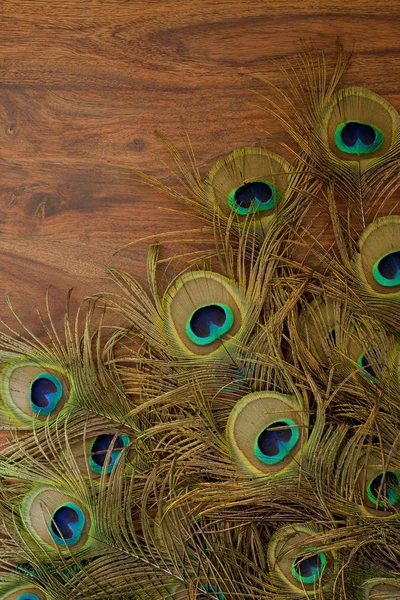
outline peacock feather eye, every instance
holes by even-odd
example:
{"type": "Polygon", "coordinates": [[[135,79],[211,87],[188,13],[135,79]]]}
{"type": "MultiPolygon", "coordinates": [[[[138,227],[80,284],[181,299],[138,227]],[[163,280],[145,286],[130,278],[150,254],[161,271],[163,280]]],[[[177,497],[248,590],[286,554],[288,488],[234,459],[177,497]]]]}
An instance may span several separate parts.
{"type": "Polygon", "coordinates": [[[216,598],[219,600],[225,600],[225,596],[222,592],[219,587],[213,584],[205,584],[200,587],[196,595],[196,600],[205,600],[210,599],[210,593],[214,594],[211,597],[216,598]]]}
{"type": "Polygon", "coordinates": [[[0,592],[0,600],[46,600],[48,597],[43,590],[35,585],[28,585],[24,585],[15,587],[12,590],[8,585],[6,594],[4,595],[0,592]]]}
{"type": "Polygon", "coordinates": [[[372,273],[374,278],[377,283],[385,287],[392,287],[400,285],[400,250],[396,250],[386,254],[373,265],[372,273]]]}
{"type": "Polygon", "coordinates": [[[273,422],[263,429],[256,439],[254,447],[254,452],[257,458],[264,463],[270,465],[279,463],[284,459],[289,456],[291,452],[298,442],[300,437],[298,427],[293,420],[286,418],[273,422]]]}
{"type": "Polygon", "coordinates": [[[34,537],[44,549],[44,552],[55,551],[60,552],[64,551],[73,552],[78,551],[89,546],[93,543],[93,538],[89,535],[92,525],[92,518],[87,503],[76,497],[73,493],[62,491],[50,486],[34,488],[24,498],[21,508],[21,516],[27,537],[34,537]]]}
{"type": "Polygon", "coordinates": [[[234,323],[234,314],[230,307],[224,304],[218,303],[199,306],[190,316],[186,325],[186,332],[190,340],[194,343],[200,346],[204,346],[214,342],[230,331],[234,323]]]}
{"type": "Polygon", "coordinates": [[[197,270],[184,273],[175,279],[164,293],[162,304],[162,325],[166,343],[171,345],[171,350],[184,357],[203,357],[206,361],[209,356],[225,355],[235,351],[235,341],[241,339],[247,331],[248,315],[250,305],[245,293],[233,280],[214,272],[197,270]]]}
{"type": "Polygon", "coordinates": [[[384,141],[384,133],[376,127],[367,123],[356,121],[346,121],[337,126],[334,136],[335,142],[339,150],[348,154],[361,155],[370,154],[381,148],[384,141]]]}
{"type": "Polygon", "coordinates": [[[354,258],[355,271],[359,276],[361,282],[367,289],[369,294],[394,295],[400,293],[400,216],[389,215],[376,219],[365,228],[358,241],[359,251],[354,258]]]}
{"type": "Polygon", "coordinates": [[[56,418],[73,396],[73,383],[68,372],[57,365],[47,364],[25,360],[18,360],[3,366],[1,372],[1,389],[4,405],[2,409],[5,419],[20,428],[32,427],[32,420],[43,421],[56,418]]]}
{"type": "Polygon", "coordinates": [[[375,372],[368,359],[366,353],[364,353],[358,358],[357,363],[365,377],[369,379],[370,381],[375,382],[377,381],[377,377],[375,372]]]}
{"type": "Polygon", "coordinates": [[[258,180],[244,183],[232,191],[228,197],[228,205],[231,210],[240,215],[254,214],[258,212],[267,211],[271,210],[280,201],[280,193],[278,188],[271,183],[264,181],[256,181],[258,180]]]}
{"type": "Polygon", "coordinates": [[[390,161],[393,156],[397,155],[400,130],[399,115],[393,106],[382,97],[367,89],[353,86],[341,89],[332,94],[321,112],[314,129],[314,141],[312,149],[321,173],[328,174],[331,182],[335,182],[335,195],[340,195],[349,207],[354,208],[355,204],[352,199],[359,193],[363,195],[360,177],[372,166],[382,164],[382,160],[390,161]]]}
{"type": "MultiPolygon", "coordinates": [[[[334,579],[334,573],[336,569],[336,556],[334,551],[325,552],[318,549],[319,541],[317,541],[321,534],[321,543],[324,543],[323,538],[326,533],[314,524],[298,523],[292,523],[276,530],[269,542],[267,549],[267,559],[271,581],[282,591],[279,597],[314,598],[317,591],[331,589],[334,579]]],[[[321,598],[326,598],[325,594],[321,594],[321,598]]]]}
{"type": "Polygon", "coordinates": [[[219,209],[223,215],[230,218],[233,211],[237,216],[235,223],[243,223],[248,215],[255,215],[254,223],[262,226],[263,232],[267,229],[271,221],[278,217],[275,209],[278,203],[284,204],[289,195],[291,186],[291,166],[283,157],[259,147],[244,147],[236,150],[218,160],[210,171],[205,181],[205,192],[210,205],[219,209]]]}
{"type": "Polygon", "coordinates": [[[393,506],[397,505],[400,500],[400,474],[393,471],[388,471],[377,474],[370,482],[367,487],[367,494],[368,498],[373,504],[381,509],[386,509],[388,505],[393,506]]]}
{"type": "Polygon", "coordinates": [[[124,449],[130,442],[130,438],[125,435],[120,435],[116,437],[111,434],[102,434],[95,437],[91,445],[90,450],[89,464],[92,471],[97,474],[101,474],[103,471],[108,453],[109,453],[109,460],[106,473],[110,474],[121,456],[124,449]]]}
{"type": "Polygon", "coordinates": [[[357,462],[357,470],[354,483],[354,489],[356,502],[359,506],[362,513],[378,518],[391,519],[396,516],[400,505],[400,474],[396,466],[391,462],[392,458],[390,454],[384,454],[379,447],[372,446],[364,451],[357,462]]]}
{"type": "Polygon", "coordinates": [[[52,516],[50,528],[52,537],[57,544],[64,546],[64,545],[71,546],[79,542],[85,526],[85,516],[81,508],[73,502],[67,502],[56,509],[52,516]]]}
{"type": "Polygon", "coordinates": [[[392,578],[378,577],[380,578],[367,579],[362,585],[362,600],[400,600],[400,579],[396,578],[392,578]]]}
{"type": "Polygon", "coordinates": [[[52,413],[56,408],[63,395],[63,387],[59,378],[49,373],[42,373],[33,379],[30,385],[30,404],[33,411],[39,415],[46,416],[52,413]]]}
{"type": "MultiPolygon", "coordinates": [[[[305,585],[315,584],[320,580],[322,576],[327,563],[326,555],[322,552],[320,552],[310,556],[298,557],[292,562],[292,575],[296,580],[305,585]]],[[[314,548],[310,548],[307,550],[315,550],[314,548]]]]}
{"type": "Polygon", "coordinates": [[[307,428],[308,424],[307,407],[300,397],[292,397],[270,391],[263,391],[245,395],[237,401],[230,413],[226,428],[227,440],[229,444],[232,458],[239,469],[252,476],[278,476],[288,468],[295,469],[297,464],[295,458],[305,445],[307,438],[307,428]]]}

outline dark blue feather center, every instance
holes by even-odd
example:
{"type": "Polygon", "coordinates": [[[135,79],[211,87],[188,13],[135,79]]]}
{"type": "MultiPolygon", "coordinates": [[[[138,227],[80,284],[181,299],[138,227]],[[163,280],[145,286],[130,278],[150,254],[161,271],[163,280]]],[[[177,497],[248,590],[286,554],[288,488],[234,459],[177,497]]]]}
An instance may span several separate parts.
{"type": "Polygon", "coordinates": [[[51,528],[54,534],[59,537],[67,540],[72,538],[74,534],[74,530],[69,526],[79,522],[79,516],[77,512],[72,508],[68,506],[61,506],[54,514],[51,524],[51,528]]]}
{"type": "Polygon", "coordinates": [[[235,191],[234,198],[237,205],[243,208],[249,208],[256,201],[263,203],[267,203],[272,198],[273,192],[271,186],[267,183],[257,181],[245,183],[235,191]]]}
{"type": "Polygon", "coordinates": [[[375,379],[376,378],[376,374],[374,370],[368,360],[367,356],[364,354],[361,359],[361,366],[364,370],[371,377],[375,379]]]}
{"type": "Polygon", "coordinates": [[[292,437],[292,429],[283,421],[281,422],[275,422],[263,430],[259,436],[257,442],[259,449],[264,456],[275,456],[279,454],[281,450],[279,442],[283,442],[284,443],[290,441],[292,437]]]}
{"type": "Polygon", "coordinates": [[[377,501],[378,499],[378,495],[380,499],[389,501],[390,503],[393,498],[395,491],[399,487],[398,478],[394,472],[389,471],[378,475],[371,481],[370,488],[372,494],[377,501]]]}
{"type": "Polygon", "coordinates": [[[48,395],[53,394],[57,391],[57,387],[53,381],[46,377],[40,377],[33,382],[31,386],[31,400],[33,405],[39,408],[45,408],[49,406],[49,400],[48,395]]]}
{"type": "Polygon", "coordinates": [[[119,435],[116,439],[114,435],[106,434],[102,434],[97,437],[92,446],[91,455],[92,459],[99,467],[103,467],[109,450],[112,444],[112,451],[120,451],[124,449],[124,442],[119,435]]]}
{"type": "Polygon", "coordinates": [[[298,557],[294,562],[294,567],[297,572],[302,578],[306,578],[313,577],[315,574],[320,572],[322,566],[322,562],[319,554],[316,554],[306,558],[298,557]]]}
{"type": "Polygon", "coordinates": [[[400,270],[400,251],[396,251],[388,254],[381,259],[378,264],[378,270],[381,275],[386,279],[391,280],[395,279],[397,275],[400,270]]]}
{"type": "Polygon", "coordinates": [[[370,146],[375,142],[376,138],[376,133],[373,127],[367,124],[356,122],[348,122],[343,128],[341,132],[341,137],[343,142],[346,146],[351,147],[355,146],[358,140],[366,146],[370,146]]]}
{"type": "Polygon", "coordinates": [[[210,326],[212,323],[221,328],[225,324],[226,318],[226,311],[220,306],[211,304],[206,306],[202,307],[195,311],[190,320],[190,328],[195,335],[200,338],[207,338],[210,334],[210,326]]]}
{"type": "Polygon", "coordinates": [[[336,343],[336,333],[335,329],[331,329],[328,333],[325,338],[327,342],[332,344],[335,345],[336,343]]]}

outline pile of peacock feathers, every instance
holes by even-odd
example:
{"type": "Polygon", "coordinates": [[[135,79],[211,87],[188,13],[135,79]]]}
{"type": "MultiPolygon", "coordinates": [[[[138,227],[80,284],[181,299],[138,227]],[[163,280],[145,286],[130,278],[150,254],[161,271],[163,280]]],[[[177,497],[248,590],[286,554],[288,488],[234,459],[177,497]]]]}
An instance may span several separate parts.
{"type": "MultiPolygon", "coordinates": [[[[12,438],[0,455],[0,540],[1,600],[228,600],[341,599],[386,600],[400,597],[400,218],[384,209],[400,186],[400,115],[387,101],[368,89],[338,85],[351,57],[340,47],[332,70],[321,52],[310,48],[296,56],[283,71],[287,80],[281,90],[269,84],[261,102],[269,117],[277,119],[292,139],[291,162],[263,147],[240,148],[219,159],[206,176],[200,175],[187,137],[182,150],[165,139],[177,172],[177,190],[144,173],[131,173],[133,179],[165,192],[199,215],[199,230],[181,233],[182,240],[201,240],[200,246],[163,260],[155,243],[149,252],[147,289],[128,273],[110,270],[115,292],[90,299],[73,318],[67,306],[64,331],[57,331],[49,315],[43,320],[44,336],[38,338],[19,322],[16,331],[4,327],[0,337],[1,391],[0,421],[12,438]],[[326,221],[316,236],[310,229],[311,205],[326,221]],[[175,275],[165,285],[166,273],[172,269],[175,275]]],[[[180,234],[165,236],[164,247],[180,234]]]]}

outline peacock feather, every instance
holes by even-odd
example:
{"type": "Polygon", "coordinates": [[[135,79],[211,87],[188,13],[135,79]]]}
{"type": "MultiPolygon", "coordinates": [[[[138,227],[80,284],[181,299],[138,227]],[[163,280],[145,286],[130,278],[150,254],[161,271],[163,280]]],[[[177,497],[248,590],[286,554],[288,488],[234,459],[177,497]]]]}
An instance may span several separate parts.
{"type": "Polygon", "coordinates": [[[400,329],[398,315],[400,292],[400,217],[385,211],[385,201],[399,188],[400,119],[396,109],[376,92],[353,86],[338,87],[350,64],[350,56],[340,45],[332,70],[323,53],[311,47],[296,55],[282,69],[282,88],[258,78],[267,90],[256,97],[269,118],[278,120],[294,144],[277,154],[275,144],[238,147],[199,170],[189,136],[184,132],[183,147],[158,133],[172,159],[178,186],[166,185],[150,173],[128,173],[137,185],[148,185],[178,201],[201,220],[197,230],[162,235],[167,259],[153,237],[147,264],[148,284],[123,271],[108,270],[115,291],[89,298],[73,317],[68,299],[63,330],[58,332],[49,313],[41,322],[44,336],[33,335],[18,318],[15,330],[5,327],[0,335],[0,425],[9,435],[0,455],[0,599],[5,600],[241,600],[262,599],[371,600],[400,598],[400,401],[400,329]],[[316,206],[328,221],[321,233],[312,233],[311,215],[316,206]],[[175,246],[190,240],[197,248],[186,252],[175,246]],[[323,233],[330,228],[334,242],[326,246],[323,233]]]}

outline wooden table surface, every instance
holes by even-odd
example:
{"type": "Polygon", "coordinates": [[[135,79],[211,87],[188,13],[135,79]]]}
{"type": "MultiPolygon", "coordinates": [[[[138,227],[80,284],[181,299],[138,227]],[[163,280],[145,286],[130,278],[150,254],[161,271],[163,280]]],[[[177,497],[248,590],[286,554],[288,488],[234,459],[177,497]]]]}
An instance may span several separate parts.
{"type": "Polygon", "coordinates": [[[278,150],[284,138],[281,128],[253,103],[252,82],[245,74],[260,74],[281,86],[283,81],[278,65],[297,51],[301,40],[312,40],[329,55],[335,54],[335,37],[340,36],[346,48],[356,51],[346,82],[371,87],[400,108],[400,1],[342,0],[247,0],[240,2],[223,0],[2,0],[0,7],[0,186],[0,317],[9,322],[8,296],[22,320],[40,334],[35,310],[45,307],[45,293],[50,284],[53,318],[61,324],[67,290],[74,287],[75,304],[87,295],[113,286],[105,277],[106,265],[123,268],[145,280],[146,242],[128,251],[113,255],[122,245],[144,236],[192,226],[198,221],[162,209],[179,207],[170,199],[131,180],[130,169],[140,169],[169,180],[168,170],[159,159],[167,157],[153,130],[159,129],[176,141],[182,132],[180,117],[184,118],[201,170],[205,173],[215,157],[237,147],[265,138],[272,149],[278,150]]]}

